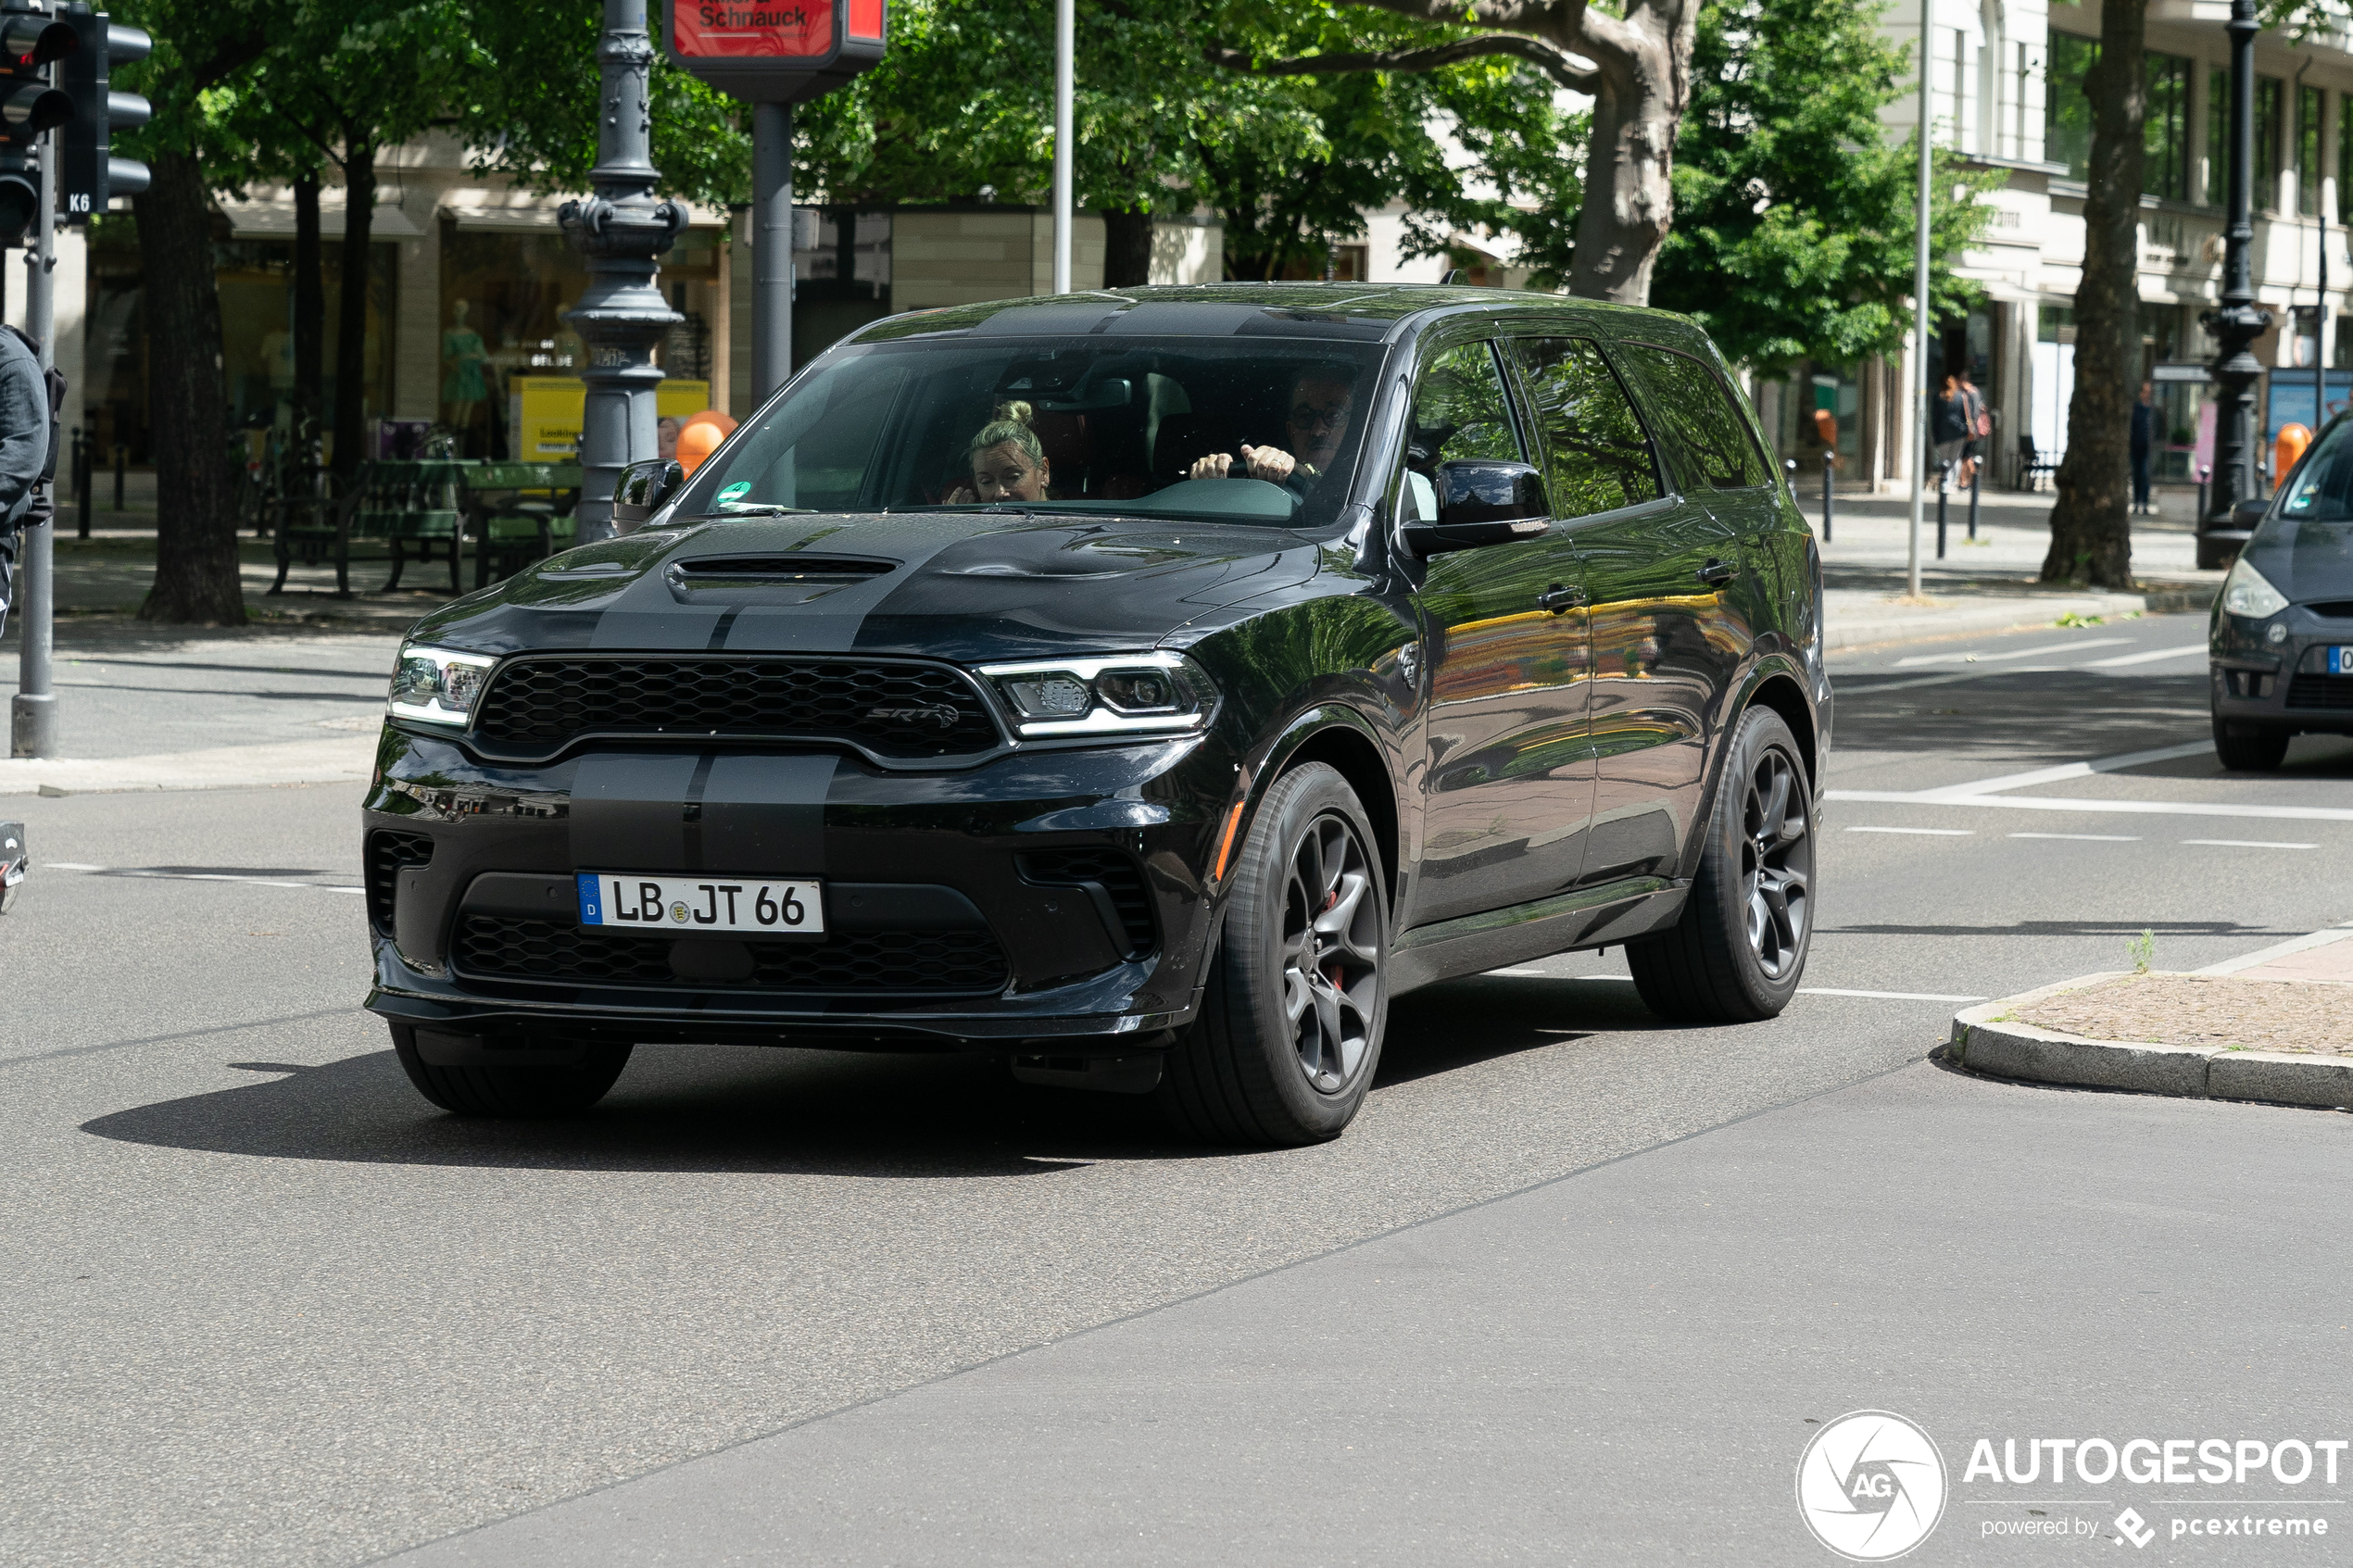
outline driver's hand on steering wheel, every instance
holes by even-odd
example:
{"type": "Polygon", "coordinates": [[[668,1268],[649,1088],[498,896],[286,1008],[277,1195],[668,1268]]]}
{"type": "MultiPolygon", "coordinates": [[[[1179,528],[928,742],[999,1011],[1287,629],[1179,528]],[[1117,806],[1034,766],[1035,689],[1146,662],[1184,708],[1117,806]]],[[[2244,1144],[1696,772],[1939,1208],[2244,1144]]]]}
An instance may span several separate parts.
{"type": "Polygon", "coordinates": [[[1298,466],[1296,460],[1290,454],[1271,446],[1254,446],[1245,444],[1240,448],[1244,470],[1239,475],[1233,472],[1236,458],[1230,454],[1214,453],[1197,459],[1187,474],[1191,479],[1246,477],[1278,483],[1289,478],[1298,466]]]}

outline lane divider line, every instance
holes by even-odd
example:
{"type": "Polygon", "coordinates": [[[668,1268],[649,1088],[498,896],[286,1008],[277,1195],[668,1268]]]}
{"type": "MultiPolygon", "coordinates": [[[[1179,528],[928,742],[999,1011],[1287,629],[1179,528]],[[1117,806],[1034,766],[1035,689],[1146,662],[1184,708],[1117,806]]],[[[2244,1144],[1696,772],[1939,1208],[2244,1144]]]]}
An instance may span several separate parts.
{"type": "Polygon", "coordinates": [[[2208,652],[2208,644],[2202,642],[2172,648],[2147,651],[2090,661],[2086,667],[2097,669],[2127,667],[2208,652]]]}
{"type": "Polygon", "coordinates": [[[2175,815],[2259,820],[2353,822],[2353,809],[2245,805],[2101,798],[2060,798],[1916,792],[1835,790],[1824,793],[1828,801],[2101,813],[2175,815]]]}
{"type": "Polygon", "coordinates": [[[2041,646],[2029,648],[1990,653],[1969,651],[1907,657],[1895,661],[1896,669],[1951,662],[1991,663],[2105,646],[2130,645],[2133,638],[2111,636],[2041,646]]]}
{"type": "Polygon", "coordinates": [[[113,868],[87,863],[36,861],[36,869],[103,874],[125,879],[172,880],[223,883],[277,888],[296,888],[351,895],[365,895],[365,887],[336,884],[308,884],[269,878],[220,873],[173,872],[138,869],[113,868]]]}
{"type": "Polygon", "coordinates": [[[1925,796],[1948,797],[1990,794],[2114,771],[2212,752],[2210,738],[2054,766],[1921,792],[1925,796]]]}
{"type": "MultiPolygon", "coordinates": [[[[1832,997],[1853,998],[1961,1003],[1984,1001],[1984,997],[1820,987],[1800,987],[1796,995],[1832,997]]],[[[1542,970],[1528,968],[1511,968],[1484,972],[1491,976],[1554,978],[1571,980],[1633,984],[1630,975],[1556,975],[1542,970]]]]}
{"type": "Polygon", "coordinates": [[[2034,832],[2015,832],[2007,835],[2012,839],[2040,839],[2104,842],[2142,842],[2138,836],[2034,832]]]}
{"type": "Polygon", "coordinates": [[[2297,850],[2310,850],[2320,847],[2314,843],[2212,839],[2195,838],[2180,841],[2186,845],[2297,850]]]}
{"type": "Polygon", "coordinates": [[[1853,825],[1845,828],[1845,832],[1941,836],[1974,836],[1973,830],[1873,825],[1853,825]]]}

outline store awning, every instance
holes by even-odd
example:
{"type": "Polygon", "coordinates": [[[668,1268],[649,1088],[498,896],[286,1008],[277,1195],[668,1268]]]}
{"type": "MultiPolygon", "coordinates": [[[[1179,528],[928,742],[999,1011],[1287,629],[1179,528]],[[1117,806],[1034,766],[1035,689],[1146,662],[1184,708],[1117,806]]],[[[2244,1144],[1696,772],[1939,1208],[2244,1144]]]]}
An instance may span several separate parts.
{"type": "MultiPolygon", "coordinates": [[[[296,209],[292,199],[254,201],[222,201],[218,205],[230,219],[233,239],[292,240],[296,232],[296,209]]],[[[373,207],[370,235],[371,242],[392,242],[422,238],[424,232],[396,203],[384,203],[373,207]]],[[[340,202],[331,205],[321,201],[321,228],[323,238],[341,240],[345,233],[346,208],[340,202]]]]}

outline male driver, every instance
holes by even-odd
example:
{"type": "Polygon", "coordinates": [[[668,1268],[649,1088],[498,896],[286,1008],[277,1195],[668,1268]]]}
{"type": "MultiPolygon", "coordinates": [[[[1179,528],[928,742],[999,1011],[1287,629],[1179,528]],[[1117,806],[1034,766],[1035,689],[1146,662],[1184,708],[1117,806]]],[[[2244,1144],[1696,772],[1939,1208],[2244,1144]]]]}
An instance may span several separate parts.
{"type": "Polygon", "coordinates": [[[1289,392],[1286,424],[1290,449],[1243,444],[1240,447],[1240,469],[1232,454],[1214,453],[1195,460],[1188,473],[1189,479],[1252,478],[1286,485],[1302,495],[1336,461],[1353,415],[1353,380],[1344,373],[1313,368],[1299,374],[1289,392]]]}

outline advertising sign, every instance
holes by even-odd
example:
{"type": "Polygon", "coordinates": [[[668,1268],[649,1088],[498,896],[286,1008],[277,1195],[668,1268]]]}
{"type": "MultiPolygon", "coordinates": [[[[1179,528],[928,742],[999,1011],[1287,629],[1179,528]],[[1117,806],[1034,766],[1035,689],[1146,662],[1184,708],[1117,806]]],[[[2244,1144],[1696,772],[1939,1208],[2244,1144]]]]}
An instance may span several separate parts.
{"type": "Polygon", "coordinates": [[[669,0],[665,43],[672,61],[723,91],[746,101],[790,104],[819,96],[843,84],[881,58],[887,28],[887,0],[669,0]]]}

